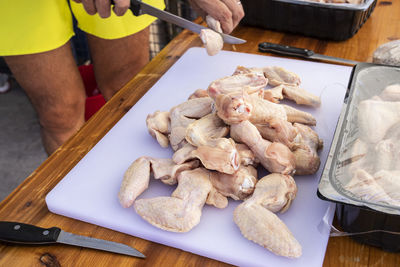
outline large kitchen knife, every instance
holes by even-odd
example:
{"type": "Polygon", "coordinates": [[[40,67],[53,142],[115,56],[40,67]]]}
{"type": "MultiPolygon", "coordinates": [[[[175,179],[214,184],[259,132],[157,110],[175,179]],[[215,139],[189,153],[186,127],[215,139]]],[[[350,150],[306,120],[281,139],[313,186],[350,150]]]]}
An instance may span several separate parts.
{"type": "MultiPolygon", "coordinates": [[[[190,21],[183,18],[175,15],[166,11],[161,10],[142,2],[141,0],[131,0],[130,8],[135,16],[146,14],[156,17],[160,19],[171,23],[199,34],[202,29],[210,29],[208,28],[190,21]]],[[[222,37],[224,42],[230,44],[242,44],[246,42],[246,40],[240,39],[224,33],[219,33],[222,37]]]]}
{"type": "Polygon", "coordinates": [[[258,47],[260,52],[268,52],[282,55],[300,57],[305,59],[318,60],[323,61],[343,64],[348,65],[355,65],[359,63],[359,62],[351,60],[340,58],[325,55],[314,53],[314,51],[302,48],[293,47],[289,46],[271,43],[267,42],[262,42],[264,43],[260,43],[258,47]]]}
{"type": "Polygon", "coordinates": [[[144,255],[132,247],[119,243],[78,235],[62,231],[61,229],[56,227],[48,228],[43,228],[28,224],[14,222],[0,221],[0,240],[8,243],[27,244],[34,244],[38,245],[43,244],[47,244],[60,243],[77,246],[112,252],[136,257],[145,258],[144,255]]]}

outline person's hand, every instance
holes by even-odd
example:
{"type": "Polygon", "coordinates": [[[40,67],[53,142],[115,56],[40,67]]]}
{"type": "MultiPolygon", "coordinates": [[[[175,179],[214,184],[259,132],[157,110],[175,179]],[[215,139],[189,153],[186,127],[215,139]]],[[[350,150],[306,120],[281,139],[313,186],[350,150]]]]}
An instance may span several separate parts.
{"type": "Polygon", "coordinates": [[[207,15],[209,15],[220,22],[223,32],[227,34],[231,33],[235,27],[239,24],[240,20],[244,17],[244,13],[243,8],[239,0],[189,0],[192,6],[198,14],[204,17],[207,15]]]}
{"type": "MultiPolygon", "coordinates": [[[[99,13],[100,17],[104,18],[108,18],[111,14],[111,0],[73,0],[73,1],[78,3],[82,3],[84,8],[88,14],[93,15],[97,13],[99,13]]],[[[114,12],[117,16],[121,16],[125,14],[125,13],[128,9],[130,5],[130,0],[113,0],[114,4],[114,9],[113,7],[114,12]]]]}

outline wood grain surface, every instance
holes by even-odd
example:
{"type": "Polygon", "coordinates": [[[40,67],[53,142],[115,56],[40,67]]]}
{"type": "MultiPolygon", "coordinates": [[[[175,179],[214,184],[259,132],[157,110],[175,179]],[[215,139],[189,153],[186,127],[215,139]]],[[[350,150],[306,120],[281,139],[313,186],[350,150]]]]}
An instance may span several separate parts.
{"type": "MultiPolygon", "coordinates": [[[[43,227],[57,226],[68,232],[124,243],[134,247],[147,256],[145,260],[131,257],[64,245],[40,246],[20,246],[0,244],[0,266],[145,266],[223,266],[227,264],[138,238],[72,219],[50,213],[45,205],[45,196],[113,126],[176,61],[189,47],[202,46],[198,36],[188,31],[184,31],[175,38],[153,60],[98,112],[90,119],[76,135],[69,140],[40,166],[15,190],[0,204],[0,220],[17,221],[33,224],[43,227]]],[[[263,54],[257,51],[258,43],[266,41],[311,49],[318,53],[360,61],[371,61],[372,52],[380,45],[392,40],[400,39],[400,0],[379,1],[371,16],[356,35],[342,43],[265,30],[263,29],[240,26],[231,34],[247,40],[243,45],[225,45],[223,49],[256,54],[263,54]]],[[[348,237],[330,237],[324,262],[325,267],[348,266],[400,266],[400,254],[387,252],[377,248],[357,243],[348,237]]]]}

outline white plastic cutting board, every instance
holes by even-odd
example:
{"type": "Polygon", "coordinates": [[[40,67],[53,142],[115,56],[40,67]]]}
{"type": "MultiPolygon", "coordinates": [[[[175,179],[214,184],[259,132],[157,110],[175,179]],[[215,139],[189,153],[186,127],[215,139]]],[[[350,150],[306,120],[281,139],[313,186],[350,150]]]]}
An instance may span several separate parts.
{"type": "MultiPolygon", "coordinates": [[[[351,67],[224,51],[213,57],[208,56],[203,48],[190,48],[143,97],[60,182],[46,197],[46,202],[50,211],[62,215],[184,250],[207,257],[240,266],[322,266],[330,230],[321,231],[320,224],[324,215],[331,224],[334,211],[327,202],[318,199],[316,192],[323,165],[324,165],[340,112],[351,71],[351,67]],[[303,255],[297,259],[289,259],[275,255],[262,247],[244,238],[232,219],[233,210],[240,203],[232,200],[226,209],[221,210],[208,206],[204,207],[200,223],[188,233],[174,233],[161,230],[149,224],[136,214],[133,208],[125,209],[120,206],[117,196],[124,172],[135,159],[143,155],[162,158],[172,156],[172,148],[162,149],[153,138],[148,134],[145,121],[147,115],[157,110],[166,111],[185,100],[195,90],[201,88],[205,89],[212,81],[225,76],[231,75],[238,65],[249,67],[258,67],[274,65],[281,66],[298,74],[302,79],[302,87],[322,97],[322,106],[318,108],[300,108],[312,113],[317,119],[316,131],[324,142],[324,148],[320,154],[322,162],[320,169],[314,176],[295,176],[298,187],[298,194],[291,207],[285,214],[277,214],[286,224],[303,248],[303,255]]],[[[139,197],[169,196],[176,186],[166,186],[158,181],[152,181],[148,190],[139,197]]]]}

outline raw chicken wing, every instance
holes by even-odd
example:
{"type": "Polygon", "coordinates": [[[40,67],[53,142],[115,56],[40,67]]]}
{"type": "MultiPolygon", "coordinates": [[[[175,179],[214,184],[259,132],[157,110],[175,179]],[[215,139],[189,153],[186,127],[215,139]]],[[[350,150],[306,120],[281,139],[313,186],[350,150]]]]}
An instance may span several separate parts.
{"type": "Polygon", "coordinates": [[[260,162],[268,171],[278,173],[286,174],[290,174],[294,172],[295,168],[295,158],[293,154],[288,147],[280,143],[276,142],[272,143],[262,138],[256,127],[252,123],[248,121],[244,121],[238,124],[231,125],[231,137],[238,142],[244,143],[253,151],[257,158],[260,162]]]}
{"type": "Polygon", "coordinates": [[[400,206],[400,200],[395,200],[390,197],[377,182],[372,175],[371,175],[364,170],[358,169],[348,184],[345,185],[344,188],[355,195],[363,201],[367,201],[373,203],[382,203],[396,206],[400,206]]]}
{"type": "Polygon", "coordinates": [[[181,147],[186,143],[185,137],[186,133],[186,127],[190,124],[195,121],[196,118],[200,118],[212,112],[212,105],[214,101],[208,97],[198,98],[188,100],[185,102],[172,108],[170,112],[171,128],[171,132],[169,137],[171,146],[175,151],[181,147]]]}
{"type": "Polygon", "coordinates": [[[296,259],[302,255],[302,250],[301,246],[287,227],[275,214],[262,206],[253,202],[248,203],[245,201],[234,210],[234,222],[239,228],[244,237],[262,246],[274,253],[278,255],[296,259]]]}
{"type": "Polygon", "coordinates": [[[296,86],[293,86],[282,84],[273,88],[264,90],[264,99],[272,102],[277,103],[284,98],[292,100],[296,102],[296,104],[311,106],[315,107],[319,107],[321,103],[320,98],[305,90],[296,86]]]}
{"type": "Polygon", "coordinates": [[[195,92],[190,95],[188,99],[200,98],[204,97],[208,97],[208,93],[207,90],[201,89],[197,89],[195,92]]]}
{"type": "Polygon", "coordinates": [[[126,171],[122,182],[118,196],[120,204],[125,208],[130,207],[138,196],[148,188],[150,177],[150,162],[147,157],[140,157],[134,161],[126,171]]]}
{"type": "Polygon", "coordinates": [[[250,96],[251,104],[253,108],[250,113],[250,117],[249,119],[251,123],[258,124],[263,124],[271,122],[271,120],[276,119],[280,119],[286,121],[287,119],[287,115],[285,109],[282,105],[271,102],[259,97],[259,96],[254,94],[250,96]]]}
{"type": "Polygon", "coordinates": [[[263,93],[263,97],[264,99],[274,103],[278,103],[284,98],[283,93],[283,85],[279,85],[269,89],[265,89],[263,93]]]}
{"type": "Polygon", "coordinates": [[[255,124],[261,135],[265,139],[272,142],[279,142],[285,145],[292,150],[294,149],[296,145],[299,141],[299,133],[297,128],[293,126],[290,122],[277,118],[272,118],[269,123],[263,124],[255,124]]]}
{"type": "Polygon", "coordinates": [[[299,144],[296,145],[298,146],[293,152],[295,156],[296,160],[296,175],[308,175],[316,173],[318,171],[320,164],[320,159],[318,155],[318,150],[322,148],[323,144],[322,140],[318,137],[317,133],[307,126],[295,122],[294,127],[297,129],[301,136],[301,140],[299,144]]]}
{"type": "Polygon", "coordinates": [[[210,84],[207,90],[210,97],[215,99],[217,95],[222,94],[227,94],[241,92],[244,90],[247,94],[251,94],[256,92],[260,89],[265,87],[269,81],[263,76],[261,76],[254,73],[249,73],[247,74],[241,74],[230,76],[225,77],[214,81],[210,84]]]}
{"type": "Polygon", "coordinates": [[[214,188],[220,193],[224,196],[229,197],[235,200],[243,200],[250,196],[253,192],[257,181],[257,171],[254,167],[250,166],[245,166],[241,165],[239,169],[235,173],[231,174],[227,174],[218,172],[211,172],[210,180],[214,188]]]}
{"type": "Polygon", "coordinates": [[[242,66],[237,66],[237,67],[232,75],[245,74],[251,73],[264,77],[264,73],[262,68],[249,68],[242,66]]]}
{"type": "Polygon", "coordinates": [[[274,213],[279,212],[283,213],[288,210],[292,202],[295,198],[297,193],[297,187],[295,182],[292,176],[275,173],[262,177],[257,183],[253,194],[247,201],[256,203],[260,205],[274,213]]]}
{"type": "Polygon", "coordinates": [[[194,146],[198,146],[207,145],[210,141],[226,136],[229,132],[229,127],[225,125],[223,121],[214,113],[211,113],[203,117],[188,125],[186,129],[186,137],[185,137],[188,142],[194,146]]]}
{"type": "Polygon", "coordinates": [[[240,157],[238,152],[236,149],[235,142],[230,138],[220,138],[215,140],[211,141],[206,145],[199,146],[193,151],[192,151],[191,155],[199,159],[204,166],[205,167],[210,170],[216,170],[223,173],[232,174],[237,171],[240,165],[240,157]]]}
{"type": "Polygon", "coordinates": [[[192,154],[192,153],[196,148],[196,147],[188,143],[187,143],[179,149],[174,153],[172,158],[175,163],[177,164],[181,164],[185,162],[195,158],[192,154]]]}
{"type": "Polygon", "coordinates": [[[295,86],[299,86],[301,82],[300,77],[296,74],[285,69],[281,67],[274,66],[270,66],[268,67],[264,67],[263,69],[264,75],[272,86],[277,86],[282,84],[286,85],[295,86]]]}
{"type": "Polygon", "coordinates": [[[242,92],[238,92],[227,94],[220,94],[216,96],[215,106],[217,110],[217,115],[227,124],[232,124],[239,123],[243,121],[248,120],[252,114],[253,107],[252,102],[249,96],[245,91],[240,91],[242,92]]]}
{"type": "Polygon", "coordinates": [[[389,197],[396,201],[400,204],[400,171],[398,170],[390,171],[386,170],[382,170],[377,172],[374,174],[375,181],[379,184],[389,197]]]}
{"type": "Polygon", "coordinates": [[[202,168],[198,168],[193,170],[185,171],[179,174],[178,179],[178,186],[171,196],[172,197],[159,197],[148,199],[139,199],[135,201],[134,206],[137,213],[145,220],[151,224],[161,229],[174,232],[187,232],[197,225],[200,221],[202,210],[212,186],[209,178],[210,172],[202,168]]]}
{"type": "Polygon", "coordinates": [[[400,84],[394,84],[386,87],[381,93],[379,97],[383,100],[386,101],[400,101],[400,84]]]}
{"type": "Polygon", "coordinates": [[[276,174],[270,174],[259,180],[254,191],[252,196],[237,207],[234,212],[234,221],[239,228],[243,236],[252,241],[264,247],[278,255],[293,258],[297,258],[301,256],[302,252],[301,246],[284,223],[272,212],[283,212],[288,209],[297,192],[297,187],[292,177],[288,175],[276,174]]]}
{"type": "Polygon", "coordinates": [[[283,90],[283,94],[285,98],[292,100],[296,102],[296,104],[311,106],[315,107],[319,107],[321,103],[321,101],[319,97],[314,95],[311,93],[301,88],[293,86],[288,85],[284,85],[282,88],[283,90]]]}
{"type": "Polygon", "coordinates": [[[295,123],[295,122],[313,126],[317,125],[316,124],[316,119],[310,113],[302,111],[287,105],[281,104],[281,106],[285,109],[287,117],[287,120],[290,122],[295,123]]]}
{"type": "Polygon", "coordinates": [[[219,192],[217,191],[215,187],[212,187],[210,192],[207,197],[206,202],[207,205],[210,205],[220,209],[223,209],[227,207],[228,205],[228,198],[219,192]]]}
{"type": "Polygon", "coordinates": [[[239,154],[241,160],[241,164],[246,166],[248,165],[257,166],[259,162],[255,156],[254,153],[246,144],[236,143],[236,148],[239,154]]]}
{"type": "Polygon", "coordinates": [[[200,33],[200,37],[206,48],[207,53],[211,56],[215,55],[220,51],[222,50],[223,46],[223,39],[221,35],[218,33],[222,33],[222,30],[219,21],[216,20],[212,17],[208,15],[207,17],[206,15],[206,19],[207,25],[213,30],[207,29],[203,29],[200,33]]]}
{"type": "Polygon", "coordinates": [[[121,204],[124,208],[130,207],[139,195],[145,191],[148,188],[151,172],[155,179],[160,179],[163,183],[171,185],[176,183],[176,179],[180,172],[196,168],[200,165],[197,160],[181,164],[176,164],[170,159],[158,159],[147,157],[138,157],[130,166],[125,173],[123,179],[118,196],[121,204]]]}
{"type": "Polygon", "coordinates": [[[389,129],[397,123],[400,122],[400,102],[379,101],[373,100],[364,100],[359,103],[358,108],[358,122],[360,137],[363,141],[368,142],[375,143],[383,139],[389,129]]]}
{"type": "Polygon", "coordinates": [[[163,147],[166,148],[169,144],[168,135],[170,132],[170,125],[169,112],[164,112],[156,111],[155,113],[151,114],[148,115],[146,119],[146,124],[149,132],[152,137],[156,138],[157,142],[163,147]]]}

